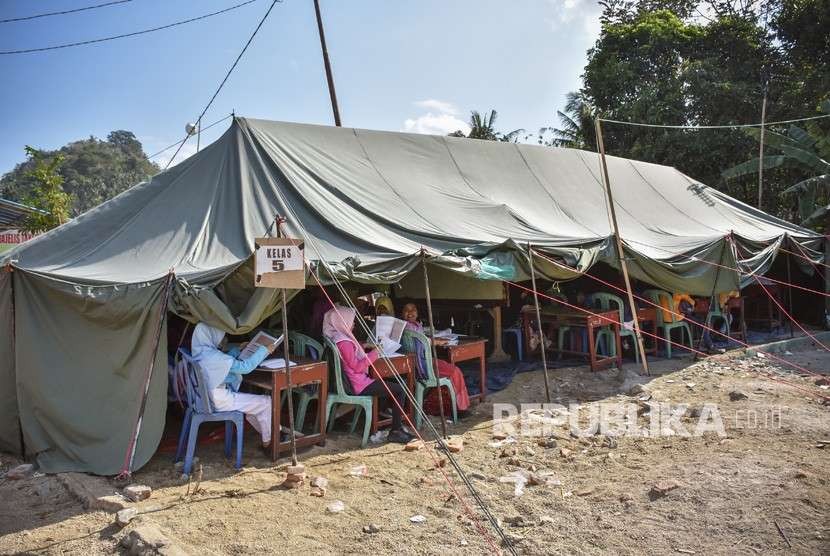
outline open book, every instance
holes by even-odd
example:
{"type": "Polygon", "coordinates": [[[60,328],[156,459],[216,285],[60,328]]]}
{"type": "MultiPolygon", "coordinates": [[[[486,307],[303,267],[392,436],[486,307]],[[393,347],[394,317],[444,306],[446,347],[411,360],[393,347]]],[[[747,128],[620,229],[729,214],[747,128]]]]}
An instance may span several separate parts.
{"type": "Polygon", "coordinates": [[[275,348],[281,344],[283,340],[283,335],[280,335],[279,338],[275,338],[263,331],[259,331],[256,335],[246,346],[241,352],[239,356],[239,360],[246,360],[254,354],[260,346],[269,347],[273,346],[275,348]]]}
{"type": "Polygon", "coordinates": [[[375,335],[376,339],[384,354],[390,355],[398,351],[401,346],[400,342],[403,332],[406,328],[406,322],[391,316],[379,316],[376,320],[375,335]]]}

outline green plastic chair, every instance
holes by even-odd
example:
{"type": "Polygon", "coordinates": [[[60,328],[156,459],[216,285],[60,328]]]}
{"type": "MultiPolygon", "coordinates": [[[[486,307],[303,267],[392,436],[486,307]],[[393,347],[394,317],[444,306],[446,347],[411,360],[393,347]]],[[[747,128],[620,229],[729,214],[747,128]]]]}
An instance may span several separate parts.
{"type": "MultiPolygon", "coordinates": [[[[559,353],[559,359],[562,359],[563,355],[562,351],[564,344],[566,334],[574,332],[570,326],[562,326],[557,328],[557,349],[559,353]]],[[[567,297],[561,293],[550,293],[550,297],[557,298],[567,303],[568,303],[567,297]]],[[[552,301],[551,306],[559,306],[568,307],[566,306],[552,301]]]]}
{"type": "MultiPolygon", "coordinates": [[[[322,345],[318,341],[311,337],[297,332],[289,332],[288,336],[290,355],[297,357],[310,357],[316,361],[322,360],[324,350],[322,345]]],[[[319,400],[319,393],[318,389],[295,388],[293,392],[298,400],[297,410],[295,412],[295,429],[302,432],[309,404],[313,400],[319,400]]],[[[287,391],[283,391],[281,403],[285,405],[287,398],[287,391]]],[[[315,419],[315,429],[317,424],[315,419]]]]}
{"type": "MultiPolygon", "coordinates": [[[[595,349],[598,353],[602,352],[603,355],[612,356],[616,356],[616,347],[613,334],[608,328],[598,329],[595,335],[595,349]],[[606,339],[609,349],[600,349],[605,345],[601,342],[606,339]]],[[[563,355],[562,351],[564,344],[566,334],[574,334],[585,327],[581,327],[562,326],[558,330],[557,344],[561,359],[563,355]]],[[[592,294],[585,299],[589,305],[594,304],[594,296],[597,294],[592,294]]],[[[564,295],[558,294],[557,296],[567,301],[564,295]]],[[[595,309],[600,307],[595,306],[595,309]]]]}
{"type": "Polygon", "coordinates": [[[715,296],[710,299],[709,308],[706,319],[706,326],[711,329],[720,330],[719,328],[715,328],[714,325],[716,319],[720,319],[725,325],[725,332],[721,332],[721,334],[715,334],[716,337],[723,338],[722,333],[726,336],[728,341],[730,337],[730,321],[721,309],[718,296],[715,296]]]}
{"type": "Polygon", "coordinates": [[[356,407],[349,431],[354,433],[362,409],[365,416],[365,423],[361,447],[366,447],[370,433],[372,421],[374,396],[349,395],[344,386],[344,380],[338,347],[329,339],[324,337],[325,349],[325,357],[329,364],[330,384],[334,386],[334,391],[328,393],[326,406],[327,430],[331,429],[334,424],[334,407],[338,404],[356,405],[356,407]]]}
{"type": "Polygon", "coordinates": [[[656,325],[657,328],[663,328],[666,345],[666,352],[667,358],[672,358],[671,331],[675,329],[681,329],[681,335],[680,342],[683,343],[684,336],[683,331],[688,338],[688,345],[690,350],[694,350],[693,339],[691,329],[686,321],[677,316],[673,307],[673,296],[669,293],[662,290],[651,289],[644,292],[646,298],[656,305],[657,320],[656,325]],[[671,308],[670,320],[665,320],[662,300],[666,300],[666,305],[671,308]]]}
{"type": "MultiPolygon", "coordinates": [[[[425,355],[426,369],[421,369],[423,374],[427,376],[426,380],[416,380],[416,402],[419,408],[423,408],[423,399],[426,391],[431,388],[447,386],[450,394],[453,419],[454,424],[458,422],[456,397],[456,393],[450,379],[446,377],[437,377],[434,368],[430,340],[423,334],[410,330],[404,330],[401,341],[405,352],[416,354],[417,360],[417,346],[421,345],[425,355]]],[[[420,428],[422,420],[422,411],[416,411],[416,428],[420,428]]],[[[416,364],[420,367],[421,362],[416,360],[416,364]]]]}
{"type": "MultiPolygon", "coordinates": [[[[635,361],[639,363],[640,352],[638,344],[634,330],[626,329],[622,327],[624,320],[624,310],[625,306],[623,300],[619,297],[615,295],[601,292],[592,294],[592,299],[596,308],[602,311],[619,310],[620,333],[620,337],[631,337],[635,355],[635,361]]],[[[616,343],[614,342],[613,333],[609,330],[606,331],[610,336],[610,356],[616,356],[616,343]]]]}

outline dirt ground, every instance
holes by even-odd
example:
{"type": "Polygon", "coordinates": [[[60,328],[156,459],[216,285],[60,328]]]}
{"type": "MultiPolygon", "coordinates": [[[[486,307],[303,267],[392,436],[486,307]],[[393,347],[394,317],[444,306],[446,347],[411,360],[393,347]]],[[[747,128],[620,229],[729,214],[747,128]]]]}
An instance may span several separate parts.
{"type": "MultiPolygon", "coordinates": [[[[560,403],[581,402],[579,429],[588,429],[590,409],[609,402],[635,404],[642,414],[648,402],[682,403],[700,411],[704,404],[714,404],[727,436],[710,431],[700,436],[657,434],[667,423],[653,429],[655,436],[572,435],[564,411],[545,416],[536,411],[523,413],[524,422],[552,426],[543,436],[494,436],[493,403],[539,403],[545,398],[542,372],[520,373],[506,390],[493,395],[450,431],[464,437],[464,450],[455,456],[519,553],[624,554],[659,553],[699,554],[830,553],[830,445],[830,406],[781,380],[818,394],[830,395],[811,378],[794,375],[767,359],[728,355],[700,362],[653,360],[651,377],[637,376],[637,365],[628,362],[625,382],[621,384],[615,371],[590,373],[583,367],[552,370],[554,396],[560,403]],[[535,477],[517,497],[514,483],[499,481],[517,473],[535,477]],[[640,382],[646,392],[627,395],[640,382]],[[732,402],[733,390],[748,396],[732,402]]],[[[182,483],[167,454],[158,454],[134,479],[153,488],[152,498],[137,504],[143,519],[156,523],[170,538],[208,554],[315,553],[478,554],[501,542],[492,528],[474,508],[472,520],[463,503],[452,497],[440,471],[445,471],[468,505],[476,505],[448,463],[439,471],[427,449],[406,453],[400,445],[382,444],[360,450],[358,436],[335,431],[325,447],[316,447],[299,454],[311,477],[324,476],[330,481],[324,498],[311,496],[308,484],[298,490],[281,490],[284,462],[274,467],[255,448],[255,437],[247,437],[244,468],[237,473],[223,458],[219,444],[200,446],[201,482],[182,483]],[[336,514],[325,509],[338,499],[346,509],[336,514]],[[350,476],[351,469],[365,464],[365,476],[350,476]],[[369,523],[377,526],[377,533],[363,532],[369,523]],[[418,514],[426,518],[419,524],[409,519],[418,514]]],[[[0,553],[114,553],[127,530],[114,526],[112,514],[85,511],[52,476],[38,475],[26,480],[0,480],[0,553]]],[[[808,350],[782,356],[817,372],[830,371],[830,353],[808,350]]],[[[677,422],[691,432],[701,420],[687,414],[677,422]]],[[[710,410],[703,409],[706,424],[717,424],[710,410]]],[[[650,413],[640,416],[638,425],[650,425],[650,413]]],[[[16,463],[3,456],[1,472],[16,463]]]]}

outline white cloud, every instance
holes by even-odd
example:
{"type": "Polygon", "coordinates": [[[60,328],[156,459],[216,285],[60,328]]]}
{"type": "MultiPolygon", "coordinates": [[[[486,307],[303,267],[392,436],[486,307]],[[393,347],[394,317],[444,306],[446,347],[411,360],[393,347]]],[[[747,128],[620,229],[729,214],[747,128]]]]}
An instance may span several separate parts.
{"type": "Polygon", "coordinates": [[[601,14],[601,6],[593,0],[548,0],[549,14],[545,19],[552,30],[559,31],[564,27],[570,27],[575,23],[579,23],[584,31],[588,35],[591,42],[598,36],[601,28],[599,19],[601,14]]]}
{"type": "Polygon", "coordinates": [[[449,102],[433,99],[428,99],[412,103],[418,107],[428,111],[416,117],[406,119],[403,123],[402,131],[414,133],[436,135],[446,135],[459,129],[466,134],[470,131],[469,125],[457,117],[460,113],[456,106],[449,102]]]}
{"type": "Polygon", "coordinates": [[[458,115],[459,112],[456,106],[452,103],[435,99],[425,99],[427,100],[417,101],[414,104],[418,107],[437,112],[443,114],[458,115]]]}

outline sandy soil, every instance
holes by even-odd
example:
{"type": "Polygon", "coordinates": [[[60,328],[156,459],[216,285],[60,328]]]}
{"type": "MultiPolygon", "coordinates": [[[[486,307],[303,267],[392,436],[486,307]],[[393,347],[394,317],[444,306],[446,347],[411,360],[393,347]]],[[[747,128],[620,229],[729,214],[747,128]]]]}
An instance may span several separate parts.
{"type": "MultiPolygon", "coordinates": [[[[495,448],[492,403],[539,402],[545,398],[542,372],[521,373],[506,390],[494,395],[450,431],[464,437],[465,447],[456,457],[520,554],[563,552],[576,554],[707,553],[751,554],[776,552],[818,554],[830,552],[829,449],[819,441],[830,441],[830,406],[791,386],[766,378],[765,373],[826,396],[813,379],[783,373],[766,359],[728,356],[696,363],[686,360],[654,361],[652,377],[638,377],[632,362],[622,385],[614,372],[590,373],[583,368],[564,368],[551,373],[559,402],[582,402],[580,427],[587,428],[590,408],[606,402],[634,403],[667,402],[700,408],[706,403],[716,404],[727,435],[633,437],[600,435],[574,438],[566,421],[542,437],[514,436],[516,442],[495,448]],[[529,485],[516,497],[513,484],[498,481],[515,472],[546,476],[549,484],[529,485]],[[646,394],[626,395],[637,382],[645,385],[646,394]],[[738,389],[749,398],[732,402],[729,393],[738,389]],[[651,489],[655,486],[674,487],[662,496],[651,489]]],[[[405,453],[399,445],[382,444],[361,450],[356,435],[335,431],[326,447],[300,452],[310,477],[323,476],[330,482],[324,498],[311,496],[308,484],[299,490],[280,490],[284,465],[272,466],[255,448],[255,438],[247,438],[244,469],[238,473],[223,459],[219,445],[200,446],[201,480],[183,483],[166,454],[158,454],[134,479],[153,488],[153,496],[136,506],[171,537],[209,554],[285,553],[401,553],[405,554],[482,553],[501,541],[476,509],[472,517],[451,493],[440,472],[446,471],[468,505],[475,505],[449,465],[437,469],[428,449],[405,453]],[[345,504],[345,511],[332,514],[325,508],[337,499],[345,504]],[[367,475],[353,478],[349,470],[363,464],[367,475]],[[380,528],[376,534],[362,531],[370,523],[380,528]],[[422,524],[409,521],[415,514],[427,518],[422,524]]],[[[23,481],[0,480],[0,553],[113,553],[125,532],[112,524],[112,514],[84,511],[52,476],[37,476],[23,481]]],[[[830,354],[812,350],[784,356],[818,372],[830,370],[830,354]]],[[[680,423],[692,431],[698,421],[687,413],[680,423]]],[[[525,422],[539,423],[540,414],[524,413],[525,422]]],[[[1,472],[14,463],[5,457],[1,472]]],[[[648,426],[649,414],[637,421],[648,426]]]]}

